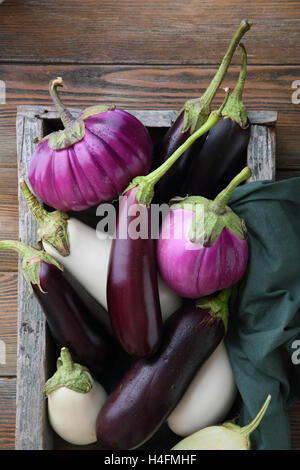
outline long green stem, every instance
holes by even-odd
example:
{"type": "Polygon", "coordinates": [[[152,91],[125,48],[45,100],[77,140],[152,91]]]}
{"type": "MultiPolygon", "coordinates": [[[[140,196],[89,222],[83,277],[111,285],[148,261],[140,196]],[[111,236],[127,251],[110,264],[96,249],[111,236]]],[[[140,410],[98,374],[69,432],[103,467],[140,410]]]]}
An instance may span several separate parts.
{"type": "Polygon", "coordinates": [[[55,79],[50,81],[49,86],[49,92],[52,99],[58,111],[63,124],[66,128],[70,127],[75,121],[76,120],[74,117],[62,102],[59,96],[57,91],[57,87],[63,87],[63,80],[60,76],[55,79]]]}
{"type": "Polygon", "coordinates": [[[271,395],[268,395],[262,407],[255,418],[247,425],[241,428],[240,431],[241,434],[246,437],[248,436],[257,428],[261,421],[269,405],[271,399],[271,395]]]}
{"type": "Polygon", "coordinates": [[[164,175],[178,159],[190,146],[193,143],[200,137],[207,133],[212,127],[218,123],[221,118],[221,114],[229,95],[229,88],[225,89],[226,94],[225,99],[218,110],[212,112],[207,120],[200,129],[196,131],[179,147],[175,151],[161,166],[146,176],[140,176],[136,177],[125,191],[126,192],[136,186],[138,186],[136,197],[137,202],[144,205],[149,206],[154,196],[154,186],[164,175]]]}
{"type": "Polygon", "coordinates": [[[221,214],[223,213],[228,202],[235,188],[250,177],[252,173],[250,167],[245,167],[229,184],[226,188],[217,195],[212,204],[211,209],[217,214],[221,214]]]}
{"type": "Polygon", "coordinates": [[[251,28],[252,22],[248,20],[243,20],[240,24],[235,33],[232,39],[225,55],[220,65],[218,70],[204,94],[202,96],[203,101],[211,102],[221,84],[229,66],[236,48],[244,34],[251,28]]]}
{"type": "Polygon", "coordinates": [[[210,109],[211,103],[225,76],[236,48],[244,34],[251,28],[252,22],[248,20],[243,20],[237,29],[232,39],[225,55],[215,75],[210,84],[204,93],[200,98],[188,100],[184,105],[181,112],[184,112],[184,120],[182,132],[188,131],[193,132],[201,127],[207,119],[210,113],[210,109]]]}

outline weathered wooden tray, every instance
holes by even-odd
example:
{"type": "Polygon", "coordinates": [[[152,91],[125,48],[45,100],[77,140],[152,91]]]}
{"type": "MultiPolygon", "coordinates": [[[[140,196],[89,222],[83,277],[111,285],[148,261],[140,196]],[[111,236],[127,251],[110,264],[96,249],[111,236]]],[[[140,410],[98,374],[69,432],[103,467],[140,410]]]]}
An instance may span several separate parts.
{"type": "MultiPolygon", "coordinates": [[[[35,297],[31,295],[28,286],[24,280],[19,261],[18,300],[18,325],[16,423],[16,449],[29,450],[53,449],[53,435],[47,420],[43,387],[48,375],[48,365],[51,358],[51,343],[47,329],[44,315],[35,297]]],[[[251,137],[248,149],[248,164],[252,170],[251,180],[275,180],[275,126],[277,118],[277,113],[272,111],[251,111],[249,115],[251,126],[251,137]]],[[[17,121],[18,176],[27,179],[29,163],[37,141],[54,130],[58,129],[61,124],[57,113],[54,109],[37,106],[22,106],[18,108],[17,121]]],[[[154,110],[136,111],[128,111],[140,119],[148,128],[154,140],[160,137],[175,119],[177,115],[177,111],[165,111],[154,110]]],[[[19,190],[19,237],[22,242],[34,247],[37,241],[37,225],[23,197],[19,190]]],[[[80,111],[72,109],[72,113],[77,116],[80,111]]]]}

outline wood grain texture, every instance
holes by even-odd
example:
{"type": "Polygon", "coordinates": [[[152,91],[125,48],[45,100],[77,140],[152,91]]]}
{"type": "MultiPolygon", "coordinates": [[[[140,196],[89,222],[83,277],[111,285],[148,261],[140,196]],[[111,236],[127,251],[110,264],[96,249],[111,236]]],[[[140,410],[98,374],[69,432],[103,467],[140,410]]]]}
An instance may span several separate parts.
{"type": "Polygon", "coordinates": [[[16,376],[16,363],[17,341],[17,318],[16,314],[17,310],[17,280],[18,278],[17,273],[0,273],[0,341],[4,342],[5,354],[4,361],[0,363],[0,377],[9,376],[16,376]]]}
{"type": "Polygon", "coordinates": [[[0,378],[0,450],[14,450],[15,426],[15,418],[16,408],[15,404],[16,398],[16,378],[0,378]]]}
{"type": "MultiPolygon", "coordinates": [[[[0,239],[18,239],[18,216],[17,177],[17,168],[0,168],[0,239]]],[[[17,257],[15,253],[7,251],[0,250],[0,271],[16,271],[17,261],[17,257]]]]}
{"type": "Polygon", "coordinates": [[[179,0],[135,0],[100,0],[65,0],[61,2],[42,0],[27,0],[23,2],[16,0],[7,0],[1,5],[0,26],[1,61],[40,62],[91,63],[206,64],[217,64],[223,55],[235,29],[244,17],[253,20],[253,27],[246,35],[245,42],[251,53],[249,57],[249,63],[274,64],[293,64],[298,62],[300,53],[298,34],[300,26],[300,2],[279,0],[256,0],[252,1],[224,0],[222,2],[190,0],[186,3],[179,0]]]}
{"type": "MultiPolygon", "coordinates": [[[[50,79],[62,75],[65,81],[65,87],[61,94],[63,101],[69,106],[83,109],[94,104],[114,104],[125,109],[152,109],[161,110],[172,109],[178,111],[187,99],[201,96],[217,69],[210,67],[179,67],[161,66],[157,67],[135,66],[91,66],[71,65],[67,66],[51,65],[44,66],[0,64],[0,77],[4,79],[7,85],[7,104],[0,107],[0,167],[16,166],[16,145],[15,132],[16,106],[25,104],[52,106],[48,91],[48,83],[50,79]]],[[[292,104],[292,83],[300,77],[300,66],[279,67],[249,66],[244,94],[244,101],[249,111],[256,109],[277,110],[278,114],[276,129],[277,153],[276,157],[277,169],[300,169],[300,105],[292,104]]],[[[233,66],[229,71],[223,83],[233,89],[239,72],[239,67],[233,66]]],[[[217,106],[221,100],[223,92],[219,91],[212,106],[217,106]]]]}

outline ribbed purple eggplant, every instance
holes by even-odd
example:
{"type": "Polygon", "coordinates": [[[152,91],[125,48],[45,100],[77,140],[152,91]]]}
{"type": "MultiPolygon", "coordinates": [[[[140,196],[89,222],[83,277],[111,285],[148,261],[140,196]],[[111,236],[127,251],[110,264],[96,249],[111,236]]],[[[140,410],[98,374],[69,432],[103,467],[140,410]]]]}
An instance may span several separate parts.
{"type": "Polygon", "coordinates": [[[0,249],[6,249],[15,250],[23,256],[23,272],[25,278],[32,289],[44,312],[48,326],[55,343],[59,348],[68,347],[76,360],[89,368],[95,375],[99,375],[104,369],[112,366],[111,362],[119,351],[119,345],[106,329],[101,320],[107,313],[99,304],[99,319],[96,312],[90,310],[64,275],[59,264],[49,255],[43,251],[34,249],[18,241],[0,240],[0,249]]]}
{"type": "Polygon", "coordinates": [[[237,84],[230,96],[222,112],[222,119],[209,132],[200,150],[194,147],[189,171],[177,196],[186,196],[187,194],[195,196],[202,196],[210,199],[214,199],[220,191],[226,187],[234,177],[237,174],[247,165],[247,149],[250,138],[250,125],[245,107],[242,101],[242,95],[246,76],[247,62],[247,55],[244,46],[240,44],[243,60],[242,68],[240,74],[237,84]]]}
{"type": "MultiPolygon", "coordinates": [[[[176,120],[167,132],[160,145],[154,151],[154,158],[152,168],[156,168],[169,158],[169,157],[190,135],[202,126],[209,116],[211,103],[225,76],[236,48],[244,34],[250,29],[252,23],[247,20],[243,20],[240,24],[234,35],[227,51],[216,74],[205,92],[200,98],[196,99],[188,100],[180,111],[176,120]]],[[[153,203],[168,203],[172,197],[180,195],[180,190],[185,179],[189,172],[192,161],[199,153],[205,141],[205,135],[202,138],[197,140],[173,166],[171,170],[157,183],[153,203]]]]}
{"type": "Polygon", "coordinates": [[[168,286],[180,296],[188,298],[198,298],[231,286],[237,283],[245,273],[248,261],[248,249],[247,230],[245,221],[237,216],[227,204],[234,189],[251,176],[251,169],[246,167],[212,200],[199,196],[192,196],[185,198],[178,198],[177,203],[171,206],[169,214],[165,217],[161,226],[160,235],[157,245],[157,258],[160,274],[168,286]]]}
{"type": "Polygon", "coordinates": [[[118,386],[111,394],[98,415],[96,426],[97,439],[104,449],[126,450],[139,447],[153,435],[165,421],[180,399],[203,363],[207,360],[223,338],[226,332],[228,315],[228,299],[232,290],[227,289],[215,295],[201,299],[197,302],[187,301],[167,320],[164,326],[164,337],[161,349],[151,359],[138,359],[128,370],[118,386]]]}
{"type": "Polygon", "coordinates": [[[105,201],[110,201],[119,195],[128,185],[134,176],[147,174],[151,166],[153,153],[153,145],[149,132],[139,120],[129,113],[114,107],[102,106],[88,107],[76,120],[62,103],[57,93],[57,87],[63,84],[63,80],[59,77],[50,82],[50,94],[58,110],[65,129],[48,135],[38,144],[30,163],[28,177],[33,190],[41,199],[45,203],[51,207],[65,211],[81,211],[105,201]]]}
{"type": "Polygon", "coordinates": [[[128,354],[140,357],[149,356],[155,353],[161,343],[162,321],[157,281],[157,274],[155,248],[155,240],[151,238],[151,222],[150,209],[140,205],[136,199],[137,187],[126,192],[121,204],[116,227],[116,231],[111,250],[107,283],[107,299],[108,309],[114,331],[121,344],[128,354]],[[135,227],[135,222],[141,214],[142,219],[141,230],[145,228],[146,232],[143,237],[136,238],[134,233],[129,231],[135,227]]]}

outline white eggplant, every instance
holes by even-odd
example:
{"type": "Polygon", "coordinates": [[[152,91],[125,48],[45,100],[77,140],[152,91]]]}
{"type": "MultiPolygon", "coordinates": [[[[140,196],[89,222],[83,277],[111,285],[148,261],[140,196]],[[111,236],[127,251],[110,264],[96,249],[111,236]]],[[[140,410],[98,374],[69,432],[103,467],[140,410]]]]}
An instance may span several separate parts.
{"type": "Polygon", "coordinates": [[[61,438],[70,443],[77,445],[88,445],[97,441],[95,432],[97,415],[107,399],[107,395],[104,389],[99,383],[95,381],[86,368],[73,362],[70,354],[67,348],[62,348],[60,357],[57,362],[57,372],[46,382],[44,390],[48,400],[48,417],[52,428],[61,438]]]}
{"type": "MultiPolygon", "coordinates": [[[[112,241],[111,237],[99,237],[96,230],[61,211],[47,212],[36,198],[30,191],[24,180],[20,180],[20,185],[29,207],[37,221],[39,225],[39,237],[45,251],[62,264],[66,269],[84,288],[93,297],[107,310],[106,288],[109,258],[111,249],[112,241]]],[[[181,298],[170,289],[158,275],[159,294],[163,319],[164,320],[174,312],[182,303],[181,298]]]]}
{"type": "Polygon", "coordinates": [[[225,419],[233,404],[236,396],[237,391],[232,370],[224,341],[222,341],[216,349],[200,369],[189,386],[182,398],[168,418],[167,423],[170,429],[179,436],[186,436],[208,426],[221,423],[223,419],[225,419]]]}
{"type": "Polygon", "coordinates": [[[174,450],[251,450],[252,446],[250,439],[250,435],[259,425],[269,405],[271,399],[271,395],[268,395],[260,410],[256,416],[248,425],[241,427],[231,422],[227,422],[220,425],[207,427],[190,435],[182,440],[171,449],[174,450]]]}

